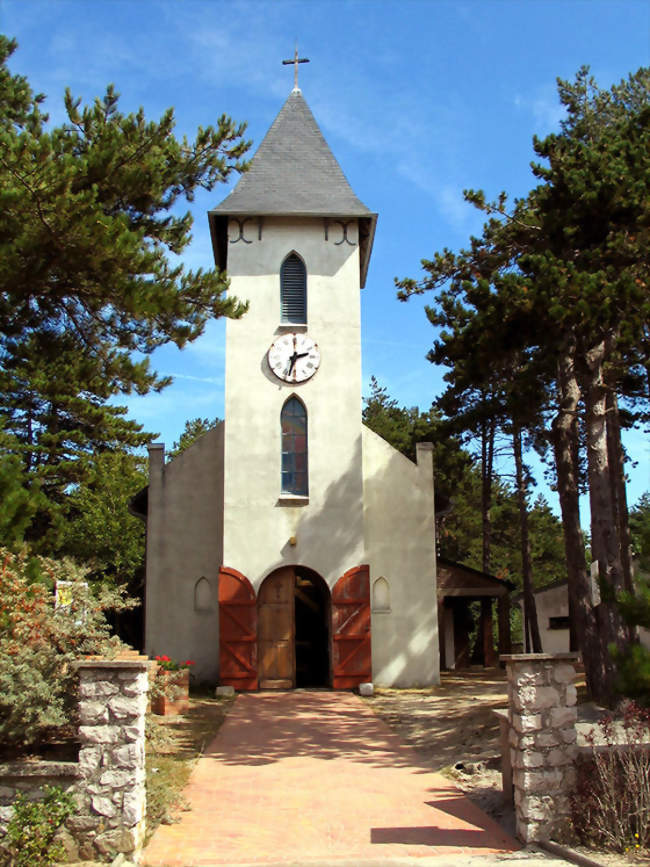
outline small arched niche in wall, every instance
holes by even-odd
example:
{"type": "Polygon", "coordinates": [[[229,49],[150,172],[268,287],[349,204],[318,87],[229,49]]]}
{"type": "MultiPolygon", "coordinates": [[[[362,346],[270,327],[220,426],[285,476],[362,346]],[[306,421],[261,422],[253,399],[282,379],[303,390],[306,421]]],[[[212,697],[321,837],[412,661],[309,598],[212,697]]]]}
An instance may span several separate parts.
{"type": "Polygon", "coordinates": [[[372,610],[376,612],[390,611],[390,588],[388,580],[384,577],[380,577],[373,582],[372,606],[372,610]]]}
{"type": "Polygon", "coordinates": [[[194,610],[198,612],[208,612],[213,610],[212,589],[210,583],[203,575],[195,584],[194,593],[194,610]]]}

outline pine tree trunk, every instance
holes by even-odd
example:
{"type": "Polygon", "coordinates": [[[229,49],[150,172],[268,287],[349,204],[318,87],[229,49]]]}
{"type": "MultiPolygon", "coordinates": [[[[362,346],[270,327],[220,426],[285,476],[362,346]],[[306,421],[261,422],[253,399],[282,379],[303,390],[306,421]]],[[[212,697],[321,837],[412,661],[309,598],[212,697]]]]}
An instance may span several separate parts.
{"type": "Polygon", "coordinates": [[[535,599],[532,586],[532,572],[531,555],[528,525],[527,487],[524,477],[523,466],[521,429],[514,423],[513,428],[513,448],[515,463],[517,499],[519,508],[523,587],[526,633],[526,652],[541,653],[542,647],[538,624],[535,599]]]}
{"type": "Polygon", "coordinates": [[[481,437],[481,446],[482,498],[481,504],[482,512],[482,570],[489,574],[491,557],[491,519],[490,512],[492,496],[493,467],[494,453],[495,425],[493,420],[482,424],[481,437]]]}
{"type": "Polygon", "coordinates": [[[567,572],[570,625],[570,650],[582,650],[588,684],[596,683],[602,676],[596,618],[590,599],[590,580],[586,569],[584,542],[580,520],[579,497],[579,439],[578,410],[581,393],[574,371],[573,355],[575,347],[570,345],[558,361],[557,378],[559,397],[559,409],[552,423],[552,435],[556,472],[557,488],[560,502],[567,572]]]}
{"type": "Polygon", "coordinates": [[[591,516],[591,537],[592,559],[598,563],[602,602],[597,608],[598,635],[602,660],[602,681],[590,684],[592,698],[611,707],[615,697],[615,669],[607,647],[612,644],[622,651],[627,646],[627,633],[615,603],[615,594],[624,588],[623,573],[620,557],[620,544],[612,499],[612,488],[608,458],[606,413],[607,391],[603,376],[603,366],[605,359],[605,341],[601,341],[586,353],[583,380],[583,391],[585,406],[589,493],[591,516]]]}
{"type": "Polygon", "coordinates": [[[623,574],[623,584],[626,590],[632,592],[633,586],[630,552],[632,542],[629,526],[629,518],[625,480],[625,457],[621,440],[620,420],[617,396],[611,389],[607,395],[607,442],[613,505],[620,546],[620,556],[623,574]]]}

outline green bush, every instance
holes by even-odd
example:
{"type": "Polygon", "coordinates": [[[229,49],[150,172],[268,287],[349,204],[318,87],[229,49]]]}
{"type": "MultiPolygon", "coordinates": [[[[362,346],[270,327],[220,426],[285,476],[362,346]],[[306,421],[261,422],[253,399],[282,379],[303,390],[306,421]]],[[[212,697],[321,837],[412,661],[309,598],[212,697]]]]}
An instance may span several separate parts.
{"type": "Polygon", "coordinates": [[[42,557],[29,557],[26,552],[15,554],[0,547],[0,745],[13,746],[36,743],[45,735],[47,728],[71,723],[76,702],[76,676],[74,663],[81,657],[91,654],[113,656],[122,643],[111,635],[103,612],[131,607],[134,603],[113,587],[103,586],[93,589],[85,583],[83,570],[68,561],[57,561],[42,557]],[[66,581],[67,604],[55,608],[54,588],[56,581],[66,581]]]}
{"type": "MultiPolygon", "coordinates": [[[[645,706],[650,706],[650,651],[644,646],[638,643],[630,643],[623,653],[613,646],[610,650],[617,666],[618,688],[621,694],[634,699],[645,706]]],[[[624,592],[618,595],[617,603],[622,616],[628,626],[650,628],[650,580],[646,577],[641,576],[636,579],[634,592],[624,592]]]]}
{"type": "Polygon", "coordinates": [[[65,851],[60,841],[56,840],[56,834],[68,817],[74,814],[76,807],[74,796],[57,787],[44,786],[44,796],[42,800],[32,801],[21,794],[17,795],[14,804],[14,813],[9,823],[5,840],[5,845],[9,855],[11,867],[39,867],[52,864],[65,857],[65,851]]]}

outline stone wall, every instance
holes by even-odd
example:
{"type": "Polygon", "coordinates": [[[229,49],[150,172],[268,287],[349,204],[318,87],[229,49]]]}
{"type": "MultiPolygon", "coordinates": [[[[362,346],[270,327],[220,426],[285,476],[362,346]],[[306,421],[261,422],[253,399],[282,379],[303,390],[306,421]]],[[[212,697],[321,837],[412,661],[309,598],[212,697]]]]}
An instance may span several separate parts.
{"type": "MultiPolygon", "coordinates": [[[[6,833],[8,824],[13,814],[13,803],[17,794],[21,794],[31,800],[41,799],[44,786],[56,786],[67,792],[75,792],[79,782],[79,767],[77,762],[30,761],[26,762],[16,761],[0,764],[0,850],[2,839],[6,833]]],[[[69,855],[74,858],[78,852],[75,841],[67,829],[62,835],[64,846],[69,855]]],[[[3,855],[0,851],[0,862],[3,855]]]]}
{"type": "Polygon", "coordinates": [[[56,785],[75,794],[79,810],[67,822],[63,838],[70,859],[102,860],[120,853],[136,857],[143,844],[145,828],[145,759],[144,744],[148,681],[148,661],[144,659],[113,660],[92,660],[79,663],[79,735],[81,744],[78,763],[14,763],[0,767],[0,834],[4,834],[12,812],[11,804],[17,792],[23,792],[34,799],[40,797],[43,784],[56,785]]]}
{"type": "Polygon", "coordinates": [[[578,654],[572,653],[552,654],[517,654],[500,656],[506,664],[509,702],[509,739],[517,834],[524,843],[561,838],[569,816],[568,794],[575,783],[577,696],[574,684],[578,654]]]}

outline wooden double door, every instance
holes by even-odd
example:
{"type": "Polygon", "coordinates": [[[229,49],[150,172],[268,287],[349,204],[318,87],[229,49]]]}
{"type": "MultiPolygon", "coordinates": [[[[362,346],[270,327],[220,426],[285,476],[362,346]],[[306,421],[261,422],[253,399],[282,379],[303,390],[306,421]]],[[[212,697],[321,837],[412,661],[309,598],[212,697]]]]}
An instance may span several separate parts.
{"type": "Polygon", "coordinates": [[[330,686],[336,689],[349,689],[372,679],[369,567],[364,565],[350,569],[336,581],[331,592],[319,574],[306,567],[281,567],[265,578],[257,595],[245,575],[225,565],[219,569],[219,652],[220,684],[233,686],[239,691],[256,689],[330,686]]]}
{"type": "Polygon", "coordinates": [[[282,567],[267,577],[260,588],[258,599],[258,669],[260,689],[290,689],[296,687],[332,686],[330,641],[331,607],[329,589],[320,576],[310,570],[293,567],[282,567]]]}

